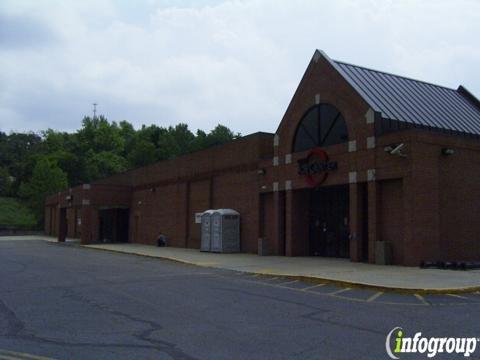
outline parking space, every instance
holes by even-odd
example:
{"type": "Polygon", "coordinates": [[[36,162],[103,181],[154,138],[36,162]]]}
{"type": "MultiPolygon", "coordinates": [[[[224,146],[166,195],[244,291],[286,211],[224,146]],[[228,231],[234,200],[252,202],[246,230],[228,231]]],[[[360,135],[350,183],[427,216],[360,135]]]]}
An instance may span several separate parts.
{"type": "Polygon", "coordinates": [[[367,288],[353,287],[353,288],[341,286],[330,283],[313,283],[297,280],[293,280],[286,277],[259,275],[254,275],[246,273],[239,274],[245,281],[254,281],[264,285],[290,289],[305,292],[314,295],[322,295],[337,298],[340,300],[345,300],[396,305],[436,306],[475,304],[480,304],[480,292],[467,293],[463,294],[414,294],[391,291],[378,291],[367,288]]]}
{"type": "Polygon", "coordinates": [[[243,272],[202,267],[166,260],[93,250],[73,245],[63,245],[41,242],[0,242],[0,325],[0,355],[10,356],[22,353],[39,358],[74,359],[96,358],[109,359],[153,358],[166,359],[308,359],[379,359],[385,357],[385,336],[396,326],[433,335],[439,329],[447,329],[446,336],[477,335],[480,309],[480,293],[427,296],[428,295],[387,293],[373,289],[344,287],[331,283],[313,283],[298,279],[278,276],[254,275],[243,272]]]}

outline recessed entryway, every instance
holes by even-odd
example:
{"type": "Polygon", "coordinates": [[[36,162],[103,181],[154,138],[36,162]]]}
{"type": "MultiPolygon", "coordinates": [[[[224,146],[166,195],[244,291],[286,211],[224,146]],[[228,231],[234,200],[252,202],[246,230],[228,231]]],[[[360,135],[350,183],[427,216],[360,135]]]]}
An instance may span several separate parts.
{"type": "Polygon", "coordinates": [[[309,255],[314,256],[349,258],[349,223],[348,219],[349,209],[349,189],[347,185],[323,187],[310,190],[309,223],[309,255]]]}

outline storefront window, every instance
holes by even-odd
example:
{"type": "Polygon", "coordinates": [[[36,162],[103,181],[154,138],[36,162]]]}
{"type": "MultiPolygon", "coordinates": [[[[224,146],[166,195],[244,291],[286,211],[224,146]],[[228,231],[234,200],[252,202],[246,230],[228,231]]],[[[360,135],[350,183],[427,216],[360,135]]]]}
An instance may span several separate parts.
{"type": "Polygon", "coordinates": [[[342,115],[334,106],[327,104],[319,104],[309,109],[303,117],[296,131],[293,152],[299,152],[311,149],[311,148],[327,146],[342,143],[348,141],[348,135],[345,121],[342,115]]]}

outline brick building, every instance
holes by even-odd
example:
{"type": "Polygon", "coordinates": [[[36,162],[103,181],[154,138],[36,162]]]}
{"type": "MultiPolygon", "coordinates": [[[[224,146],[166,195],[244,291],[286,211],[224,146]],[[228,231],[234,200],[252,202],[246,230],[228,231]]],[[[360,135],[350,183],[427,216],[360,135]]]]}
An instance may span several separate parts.
{"type": "Polygon", "coordinates": [[[292,256],[314,255],[349,258],[354,261],[417,265],[423,260],[480,260],[480,102],[462,86],[456,90],[332,60],[324,53],[316,50],[275,134],[256,133],[226,144],[109,177],[50,196],[46,201],[45,231],[63,241],[65,237],[80,238],[83,244],[104,241],[154,244],[160,231],[168,236],[170,246],[200,248],[200,225],[195,223],[195,214],[211,208],[233,208],[241,213],[241,248],[243,252],[257,253],[259,239],[263,239],[270,254],[292,256]]]}

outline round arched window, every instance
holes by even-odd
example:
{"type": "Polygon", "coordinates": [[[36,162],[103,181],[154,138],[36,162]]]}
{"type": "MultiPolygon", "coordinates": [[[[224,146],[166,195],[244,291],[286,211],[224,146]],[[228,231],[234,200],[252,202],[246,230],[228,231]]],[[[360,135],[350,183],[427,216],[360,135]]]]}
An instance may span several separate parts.
{"type": "Polygon", "coordinates": [[[319,104],[309,109],[304,115],[296,131],[293,147],[293,152],[299,152],[308,150],[312,148],[321,147],[348,142],[348,134],[346,124],[344,119],[340,112],[333,106],[328,104],[319,104]]]}

